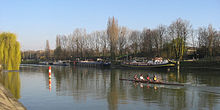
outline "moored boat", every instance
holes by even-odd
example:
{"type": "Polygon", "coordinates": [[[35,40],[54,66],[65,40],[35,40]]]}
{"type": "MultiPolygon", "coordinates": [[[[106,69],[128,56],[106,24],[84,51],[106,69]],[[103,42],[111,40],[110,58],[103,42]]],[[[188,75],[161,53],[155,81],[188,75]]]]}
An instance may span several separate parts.
{"type": "Polygon", "coordinates": [[[74,64],[78,66],[83,66],[96,67],[110,67],[111,65],[111,63],[110,62],[98,61],[79,61],[74,64]]]}
{"type": "Polygon", "coordinates": [[[59,61],[57,62],[53,62],[53,65],[62,66],[69,66],[71,64],[67,61],[59,61]]]}
{"type": "Polygon", "coordinates": [[[164,60],[161,58],[157,58],[150,60],[146,61],[138,62],[134,60],[135,61],[129,62],[125,62],[121,63],[121,66],[124,67],[143,69],[150,68],[171,68],[176,66],[176,63],[169,60],[164,60]]]}

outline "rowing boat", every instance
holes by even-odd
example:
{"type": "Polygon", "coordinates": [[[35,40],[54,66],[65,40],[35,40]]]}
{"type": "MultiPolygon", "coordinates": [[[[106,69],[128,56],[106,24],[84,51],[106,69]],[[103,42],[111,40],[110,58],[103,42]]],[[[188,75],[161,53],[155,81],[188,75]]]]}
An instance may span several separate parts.
{"type": "Polygon", "coordinates": [[[119,79],[120,80],[128,81],[137,82],[143,83],[154,84],[168,85],[182,86],[184,86],[184,84],[172,83],[159,82],[149,81],[144,81],[131,79],[121,79],[123,78],[119,79]]]}

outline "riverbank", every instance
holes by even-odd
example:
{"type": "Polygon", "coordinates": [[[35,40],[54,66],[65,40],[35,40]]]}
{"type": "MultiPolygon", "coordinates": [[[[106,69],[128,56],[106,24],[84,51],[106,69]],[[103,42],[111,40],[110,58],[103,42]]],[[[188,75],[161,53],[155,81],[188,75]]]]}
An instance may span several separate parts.
{"type": "Polygon", "coordinates": [[[9,91],[10,90],[7,90],[0,82],[0,110],[26,110],[26,108],[15,98],[13,96],[9,91]]]}
{"type": "Polygon", "coordinates": [[[200,60],[196,61],[181,61],[180,64],[180,68],[183,69],[203,69],[216,70],[220,70],[220,61],[211,61],[200,60]]]}
{"type": "MultiPolygon", "coordinates": [[[[200,60],[196,61],[181,61],[180,64],[180,69],[203,69],[216,70],[220,70],[220,61],[213,61],[203,60],[200,60]]],[[[121,67],[121,63],[120,61],[116,62],[117,61],[111,63],[111,68],[126,68],[122,66],[121,67]]],[[[20,64],[39,64],[39,62],[35,61],[24,61],[20,64]]],[[[135,68],[131,68],[129,69],[133,69],[135,68]]],[[[136,68],[139,69],[141,68],[136,68]]],[[[80,66],[79,64],[78,66],[80,66]]],[[[127,68],[129,68],[128,66],[127,68]]]]}
{"type": "MultiPolygon", "coordinates": [[[[181,70],[190,69],[199,70],[203,70],[205,69],[217,71],[220,70],[220,61],[213,61],[203,60],[200,60],[196,61],[181,61],[180,64],[180,68],[181,70]]],[[[120,62],[115,62],[114,64],[113,62],[111,68],[118,68],[125,69],[123,68],[132,69],[143,69],[141,68],[137,68],[125,67],[121,66],[120,62]]],[[[158,70],[159,68],[148,68],[148,70],[150,69],[154,70],[158,70]]],[[[168,70],[164,68],[160,68],[160,70],[168,70]]],[[[173,68],[168,68],[171,69],[176,69],[176,67],[171,67],[173,68]]]]}

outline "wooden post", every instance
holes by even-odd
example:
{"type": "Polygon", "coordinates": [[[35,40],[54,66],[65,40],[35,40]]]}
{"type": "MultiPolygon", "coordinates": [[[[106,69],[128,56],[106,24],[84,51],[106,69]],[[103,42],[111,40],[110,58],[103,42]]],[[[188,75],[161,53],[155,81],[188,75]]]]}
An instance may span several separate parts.
{"type": "Polygon", "coordinates": [[[179,73],[180,67],[180,61],[177,61],[177,70],[179,73]]]}

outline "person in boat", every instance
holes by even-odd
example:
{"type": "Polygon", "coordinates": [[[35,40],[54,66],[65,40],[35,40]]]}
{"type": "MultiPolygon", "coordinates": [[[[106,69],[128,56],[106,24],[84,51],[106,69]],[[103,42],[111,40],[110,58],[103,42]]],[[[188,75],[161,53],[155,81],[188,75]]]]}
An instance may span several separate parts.
{"type": "Polygon", "coordinates": [[[143,78],[143,73],[142,75],[141,73],[140,78],[141,81],[145,81],[144,76],[143,78]]]}
{"type": "Polygon", "coordinates": [[[134,80],[139,80],[137,76],[137,74],[134,75],[134,80]]]}
{"type": "Polygon", "coordinates": [[[147,75],[146,80],[149,81],[150,81],[150,79],[149,75],[147,75]]]}
{"type": "Polygon", "coordinates": [[[153,80],[155,82],[157,82],[157,79],[156,75],[154,75],[153,80]]]}

